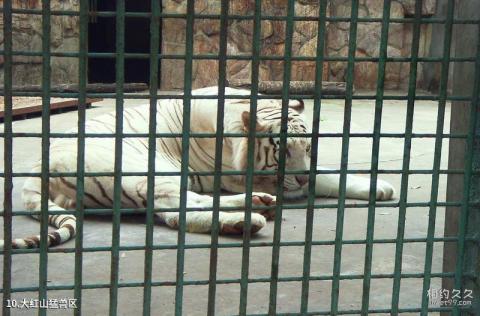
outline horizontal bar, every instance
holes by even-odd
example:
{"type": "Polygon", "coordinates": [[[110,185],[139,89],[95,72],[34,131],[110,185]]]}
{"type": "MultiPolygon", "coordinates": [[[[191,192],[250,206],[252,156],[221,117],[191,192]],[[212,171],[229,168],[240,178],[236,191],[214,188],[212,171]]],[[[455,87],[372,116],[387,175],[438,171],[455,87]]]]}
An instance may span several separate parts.
{"type": "MultiPolygon", "coordinates": [[[[79,16],[79,11],[67,10],[51,10],[51,16],[79,16]]],[[[420,24],[442,24],[446,23],[446,19],[442,18],[424,17],[420,19],[420,24]]],[[[18,14],[41,15],[41,10],[35,9],[28,9],[14,8],[11,13],[18,14]]],[[[116,11],[97,11],[95,12],[90,12],[89,16],[102,17],[116,17],[116,11]]],[[[161,18],[187,19],[187,14],[181,13],[162,13],[158,16],[161,18]]],[[[136,17],[151,18],[151,12],[125,12],[125,17],[136,17]]],[[[220,19],[222,15],[218,14],[194,14],[194,19],[220,19]]],[[[295,17],[289,17],[295,21],[307,21],[318,22],[318,16],[293,16],[295,17]]],[[[359,17],[357,22],[364,23],[381,23],[383,18],[359,17]]],[[[350,22],[352,18],[339,16],[326,17],[326,21],[331,22],[350,22]]],[[[239,20],[253,20],[255,15],[227,15],[228,19],[239,20]]],[[[476,24],[480,22],[478,19],[454,19],[453,24],[476,24]]],[[[286,21],[288,16],[279,16],[265,15],[260,17],[263,20],[286,21]]],[[[390,23],[414,23],[415,18],[391,18],[390,23]]],[[[0,12],[3,12],[3,8],[0,8],[0,12]]]]}
{"type": "MultiPolygon", "coordinates": [[[[451,306],[446,307],[430,307],[426,310],[429,312],[445,312],[452,311],[455,307],[451,306]]],[[[362,310],[336,310],[337,315],[361,315],[362,310]]],[[[407,307],[405,308],[400,308],[394,311],[400,313],[418,313],[422,309],[413,307],[407,307]]],[[[392,314],[392,309],[368,309],[368,314],[392,314]]],[[[306,315],[331,315],[331,311],[315,311],[307,312],[306,315]]],[[[457,307],[459,310],[467,312],[473,311],[473,306],[463,307],[457,307]]],[[[277,313],[276,316],[297,316],[297,313],[277,313]]],[[[245,316],[270,316],[267,314],[248,314],[245,316]]]]}
{"type": "MultiPolygon", "coordinates": [[[[110,283],[96,283],[94,284],[83,284],[81,289],[93,289],[110,288],[110,283]]],[[[183,281],[183,286],[208,285],[209,283],[209,279],[204,280],[187,280],[183,281]]],[[[145,282],[119,282],[118,285],[119,288],[143,287],[145,282]]],[[[51,285],[47,287],[47,291],[69,290],[73,289],[75,285],[51,285]]],[[[152,287],[169,286],[176,286],[176,281],[152,281],[151,285],[152,287]]],[[[19,287],[17,288],[12,288],[12,293],[38,291],[38,287],[19,287]]],[[[277,282],[297,282],[302,281],[303,277],[297,276],[299,277],[279,277],[277,282]]],[[[310,276],[309,281],[325,281],[332,280],[334,276],[325,275],[320,276],[310,276]]],[[[343,280],[355,280],[363,278],[363,274],[353,274],[351,275],[339,275],[338,277],[343,280]]],[[[260,278],[249,278],[247,283],[269,283],[272,278],[262,277],[260,278]]],[[[241,279],[221,279],[216,281],[217,284],[238,284],[241,279]]],[[[433,278],[453,277],[455,273],[449,272],[444,272],[440,273],[432,273],[433,278]]],[[[423,278],[423,273],[407,273],[402,274],[402,278],[423,278]]],[[[376,279],[384,279],[393,278],[393,274],[375,274],[370,277],[376,279]]],[[[0,293],[2,293],[4,289],[0,289],[0,293]]]]}
{"type": "MultiPolygon", "coordinates": [[[[103,209],[100,208],[96,209],[85,209],[85,215],[112,215],[112,210],[107,208],[103,209]]],[[[122,208],[117,211],[123,214],[138,214],[148,210],[145,208],[122,208]]],[[[12,212],[12,216],[19,216],[38,215],[43,214],[43,211],[28,211],[20,210],[12,212]]],[[[285,204],[281,207],[285,210],[298,210],[307,208],[307,204],[285,204]]],[[[399,202],[376,202],[377,207],[390,208],[399,208],[399,202]]],[[[338,203],[328,203],[326,204],[316,204],[312,207],[316,209],[329,209],[338,208],[338,203]]],[[[462,205],[460,201],[450,201],[446,202],[437,202],[434,204],[438,207],[451,206],[460,206],[462,205]]],[[[408,202],[405,207],[429,207],[432,202],[408,202]]],[[[347,208],[365,208],[369,206],[369,203],[349,203],[344,205],[347,208]]],[[[191,207],[186,209],[187,212],[204,211],[213,211],[213,207],[191,207]]],[[[173,208],[155,208],[153,212],[178,212],[178,208],[171,207],[173,208]]],[[[66,214],[75,214],[75,210],[66,210],[62,211],[55,211],[49,212],[47,213],[53,215],[66,214]]],[[[275,206],[252,206],[252,210],[269,210],[274,209],[275,206]]],[[[225,211],[235,211],[241,208],[237,207],[220,207],[220,210],[225,211]]],[[[474,206],[478,207],[479,203],[470,202],[468,206],[474,206]]],[[[0,216],[4,216],[4,211],[0,212],[0,216]]]]}
{"type": "MultiPolygon", "coordinates": [[[[87,93],[86,96],[92,98],[103,98],[108,99],[115,98],[115,93],[87,93]]],[[[78,98],[79,94],[74,92],[68,93],[64,93],[52,92],[50,97],[78,98]]],[[[440,96],[429,95],[417,95],[415,98],[416,101],[438,101],[440,96]]],[[[140,94],[126,93],[123,99],[146,99],[150,98],[150,94],[140,94]]],[[[183,99],[183,95],[179,94],[162,94],[155,96],[159,99],[183,99]]],[[[408,99],[408,96],[404,95],[386,95],[383,100],[392,100],[403,101],[408,99]]],[[[12,96],[41,96],[41,93],[37,92],[24,92],[26,91],[18,92],[12,91],[12,96]]],[[[314,94],[290,94],[291,99],[303,99],[308,100],[314,98],[314,94]]],[[[447,101],[471,101],[472,97],[470,96],[448,96],[447,101]]],[[[354,95],[351,97],[355,100],[375,100],[377,95],[354,95]]],[[[219,97],[215,95],[192,95],[190,99],[212,99],[216,100],[219,97]]],[[[259,99],[274,99],[281,100],[281,95],[267,95],[263,94],[256,97],[259,99]]],[[[321,99],[326,99],[343,100],[344,96],[334,95],[328,95],[324,94],[321,99]]],[[[225,99],[248,99],[248,95],[225,95],[225,99]]],[[[4,91],[0,91],[0,96],[4,96],[4,91]]]]}
{"type": "MultiPolygon", "coordinates": [[[[101,246],[99,247],[83,247],[81,252],[107,252],[111,251],[111,247],[107,246],[101,246]]],[[[281,241],[279,246],[286,247],[301,247],[305,245],[305,241],[281,241]]],[[[179,244],[164,244],[162,245],[152,245],[152,250],[176,250],[179,244]]],[[[143,245],[132,245],[130,246],[120,246],[118,250],[125,251],[143,251],[146,247],[143,245]]],[[[185,249],[210,249],[211,245],[210,243],[202,243],[198,244],[185,244],[185,249]]],[[[74,253],[76,248],[60,248],[56,247],[47,249],[49,253],[74,253]]],[[[34,249],[12,249],[12,254],[32,254],[39,253],[39,248],[34,249]]],[[[231,242],[229,243],[219,243],[218,248],[241,248],[244,244],[241,242],[231,242]]],[[[330,246],[335,244],[335,240],[319,240],[311,242],[313,246],[330,246]]],[[[452,236],[447,237],[435,237],[433,242],[457,242],[459,238],[452,236]]],[[[263,247],[271,247],[274,242],[251,242],[249,246],[258,248],[263,247]]],[[[396,243],[396,239],[374,239],[372,243],[379,244],[392,244],[396,243]]],[[[342,240],[341,242],[346,245],[351,244],[358,245],[362,245],[366,243],[366,240],[342,240]]],[[[405,243],[422,243],[426,242],[427,238],[421,238],[405,238],[405,243]]],[[[467,238],[468,241],[476,241],[476,238],[467,238]]],[[[0,255],[3,255],[3,251],[0,251],[0,255]]]]}
{"type": "MultiPolygon", "coordinates": [[[[12,172],[13,177],[40,177],[42,173],[38,172],[12,172]]],[[[58,177],[77,177],[77,172],[52,172],[48,175],[53,178],[58,177]]],[[[215,171],[189,171],[187,175],[194,176],[215,176],[215,171]]],[[[466,170],[460,169],[442,169],[437,172],[440,174],[464,174],[466,170]]],[[[113,176],[113,172],[85,172],[85,177],[113,176]]],[[[181,171],[161,172],[156,171],[153,175],[158,176],[181,176],[181,171]]],[[[430,169],[419,169],[415,170],[409,170],[407,174],[433,174],[434,171],[430,169]]],[[[221,176],[245,175],[247,171],[230,171],[226,170],[221,172],[221,176]]],[[[377,173],[384,174],[402,174],[402,170],[394,169],[379,169],[377,173]]],[[[371,174],[371,169],[358,169],[356,170],[345,170],[349,174],[371,174]]],[[[149,172],[145,171],[146,172],[122,172],[122,176],[126,177],[131,176],[147,176],[149,172]]],[[[316,170],[314,174],[339,174],[341,170],[335,169],[330,170],[316,170]]],[[[309,170],[287,170],[285,174],[296,175],[309,174],[309,170]]],[[[275,171],[271,170],[255,170],[253,174],[256,175],[275,175],[275,171]]],[[[480,174],[480,170],[473,170],[472,174],[480,174]]],[[[6,173],[0,172],[0,178],[4,177],[6,173]]]]}
{"type": "MultiPolygon", "coordinates": [[[[434,138],[438,137],[445,138],[467,138],[467,134],[445,134],[425,133],[415,133],[410,137],[415,138],[434,138]]],[[[8,137],[10,136],[17,138],[28,138],[41,137],[43,134],[36,132],[19,132],[6,134],[0,132],[0,138],[8,137]]],[[[115,137],[115,133],[85,133],[85,138],[111,138],[115,137]]],[[[78,138],[78,133],[51,133],[49,138],[78,138]]],[[[147,133],[124,133],[120,135],[124,138],[146,138],[151,135],[147,133]]],[[[190,133],[189,138],[215,138],[217,134],[213,133],[190,133]]],[[[183,135],[180,133],[156,133],[154,137],[161,138],[178,138],[183,135]]],[[[380,133],[380,137],[385,138],[404,138],[406,133],[380,133]]],[[[326,138],[342,137],[343,133],[318,133],[317,137],[326,138]]],[[[255,137],[260,138],[279,137],[281,133],[256,133],[255,137]]],[[[287,137],[297,137],[310,138],[314,135],[310,133],[287,133],[287,137]]],[[[348,136],[356,138],[371,138],[374,133],[352,133],[348,136]]],[[[248,136],[248,134],[240,133],[224,133],[224,137],[239,138],[248,136]]]]}
{"type": "MultiPolygon", "coordinates": [[[[117,57],[115,52],[88,52],[86,57],[97,58],[114,59],[117,57]]],[[[12,56],[26,56],[31,57],[42,56],[42,51],[31,51],[19,50],[17,51],[12,51],[12,56]]],[[[185,55],[181,54],[158,54],[157,58],[161,60],[185,60],[185,55]]],[[[79,52],[51,52],[51,57],[77,58],[81,55],[79,52]]],[[[195,60],[219,60],[219,54],[198,54],[191,57],[195,60]]],[[[150,55],[147,53],[125,53],[125,59],[149,59],[150,55]]],[[[453,56],[449,58],[449,62],[475,62],[475,57],[459,57],[453,56]]],[[[280,55],[264,55],[258,57],[264,61],[283,61],[284,57],[280,55]]],[[[326,56],[324,61],[333,62],[347,62],[349,57],[338,56],[326,56]]],[[[410,62],[413,58],[406,56],[404,57],[388,57],[384,60],[388,62],[410,62]]],[[[354,62],[380,62],[380,57],[355,57],[354,62]]],[[[249,55],[226,55],[227,60],[251,60],[253,56],[249,55]]],[[[311,56],[291,56],[292,61],[308,61],[312,62],[316,60],[316,58],[311,56]]],[[[419,57],[418,62],[442,62],[442,57],[419,57]]],[[[0,55],[4,55],[4,51],[0,49],[0,55]]]]}

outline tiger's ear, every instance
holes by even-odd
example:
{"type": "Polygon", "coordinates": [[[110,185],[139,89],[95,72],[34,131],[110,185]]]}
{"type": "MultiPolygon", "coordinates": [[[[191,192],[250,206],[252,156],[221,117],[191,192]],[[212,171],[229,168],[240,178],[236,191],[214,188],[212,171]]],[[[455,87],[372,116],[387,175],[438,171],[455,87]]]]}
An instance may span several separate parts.
{"type": "MultiPolygon", "coordinates": [[[[250,112],[246,111],[243,111],[242,114],[242,120],[245,132],[246,131],[248,131],[250,126],[250,112]]],[[[258,119],[257,118],[256,127],[256,131],[260,131],[264,130],[264,126],[260,123],[258,119]]]]}
{"type": "Polygon", "coordinates": [[[302,113],[304,110],[304,101],[302,99],[298,99],[296,100],[290,100],[289,103],[289,108],[290,108],[297,111],[297,112],[302,113]]]}

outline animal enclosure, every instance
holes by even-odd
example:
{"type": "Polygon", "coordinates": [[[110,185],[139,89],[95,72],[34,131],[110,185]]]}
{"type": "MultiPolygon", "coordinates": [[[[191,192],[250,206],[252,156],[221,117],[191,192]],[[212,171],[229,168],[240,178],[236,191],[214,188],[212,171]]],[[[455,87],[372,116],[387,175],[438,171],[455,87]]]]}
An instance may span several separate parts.
{"type": "Polygon", "coordinates": [[[162,1],[150,1],[150,12],[128,12],[128,1],[118,0],[107,11],[91,10],[92,1],[80,0],[78,10],[52,9],[50,0],[42,0],[40,9],[15,6],[15,1],[3,0],[1,9],[3,16],[2,76],[4,105],[3,141],[3,221],[2,279],[3,315],[68,313],[79,315],[215,315],[477,315],[480,309],[478,241],[480,230],[478,166],[480,159],[478,114],[480,81],[480,10],[473,1],[446,0],[445,16],[424,16],[428,1],[343,1],[349,16],[328,15],[329,7],[341,1],[281,1],[284,12],[274,15],[265,12],[265,0],[246,1],[248,10],[237,12],[233,1],[218,1],[212,12],[198,12],[198,1],[188,0],[178,13],[164,12],[162,1]],[[76,198],[72,208],[60,213],[77,217],[75,239],[53,248],[48,247],[50,179],[75,176],[76,198]],[[255,129],[261,102],[272,99],[281,101],[280,131],[273,136],[280,139],[277,170],[255,170],[255,143],[273,135],[255,129]],[[220,205],[223,176],[245,176],[245,216],[240,237],[220,236],[220,211],[233,211],[220,205]],[[91,172],[86,170],[86,144],[91,139],[112,139],[115,159],[112,172],[91,172]],[[14,85],[13,66],[20,56],[36,56],[41,59],[41,91],[27,91],[14,85]],[[41,17],[42,50],[18,50],[13,44],[16,31],[13,21],[17,18],[41,17]],[[78,19],[78,51],[52,51],[52,19],[57,18],[78,19]],[[78,91],[64,92],[52,89],[51,60],[62,57],[78,64],[78,91]],[[51,141],[61,139],[76,140],[76,172],[50,172],[51,141]],[[114,177],[112,208],[85,207],[87,178],[114,177]],[[144,172],[125,172],[122,159],[123,139],[144,139],[148,147],[148,170],[144,172]],[[116,90],[112,93],[87,91],[89,62],[93,57],[100,65],[103,58],[113,67],[116,90]],[[182,102],[182,133],[158,133],[156,111],[161,99],[182,102]],[[89,22],[101,17],[112,19],[114,52],[89,51],[89,22]],[[155,148],[159,139],[180,139],[181,165],[178,171],[162,172],[155,165],[155,148]],[[136,209],[122,207],[122,178],[146,176],[147,197],[140,217],[136,209]],[[180,177],[179,208],[159,208],[154,206],[156,178],[168,176],[180,177]],[[215,139],[214,170],[191,171],[189,144],[197,139],[215,139]],[[246,171],[222,171],[223,146],[226,138],[247,140],[246,171]],[[187,207],[187,193],[190,177],[208,176],[213,178],[212,207],[187,207]],[[191,120],[192,106],[198,100],[209,100],[217,107],[216,133],[198,133],[191,130],[200,123],[191,120]],[[127,18],[142,19],[142,29],[149,21],[149,52],[126,52],[125,45],[127,18]],[[242,133],[227,133],[225,119],[226,106],[231,99],[243,99],[249,106],[248,128],[242,133]],[[288,140],[301,137],[311,141],[311,158],[308,170],[287,170],[288,140]],[[127,60],[141,60],[142,70],[148,63],[149,91],[140,93],[124,92],[127,60]],[[249,95],[228,95],[228,66],[242,60],[248,65],[249,95]],[[13,97],[42,97],[42,117],[19,121],[13,121],[13,97]],[[277,186],[275,206],[256,206],[254,202],[254,179],[275,175],[277,186]],[[33,212],[22,206],[19,187],[31,176],[41,180],[41,211],[33,212]],[[282,93],[260,94],[262,63],[273,60],[281,70],[282,93]],[[128,134],[124,112],[140,102],[148,103],[148,132],[128,134]],[[162,53],[162,33],[169,20],[183,26],[184,52],[162,53]],[[239,21],[251,23],[249,53],[230,50],[229,27],[239,21]],[[289,133],[289,100],[303,99],[309,126],[307,133],[289,133]],[[295,26],[305,22],[316,31],[315,56],[302,56],[293,52],[299,41],[295,26]],[[357,48],[359,26],[373,24],[379,26],[376,55],[363,55],[357,48]],[[187,213],[212,210],[212,231],[206,235],[187,233],[187,213]],[[409,48],[408,56],[392,56],[389,42],[392,26],[410,25],[412,32],[404,47],[409,48]],[[442,56],[429,56],[420,49],[426,26],[443,29],[442,56]],[[195,24],[207,21],[219,29],[214,35],[215,52],[198,52],[195,24]],[[326,48],[327,28],[340,24],[346,36],[345,55],[331,56],[326,48]],[[344,95],[332,94],[325,89],[325,66],[343,64],[344,95]],[[338,197],[315,197],[316,175],[339,174],[338,197]],[[358,174],[370,179],[367,201],[347,198],[347,176],[358,174]],[[306,67],[314,76],[314,90],[295,94],[290,88],[292,70],[306,67]],[[284,195],[285,178],[290,175],[308,176],[306,197],[292,200],[284,195]],[[85,122],[115,110],[114,130],[109,133],[88,134],[85,122]],[[274,20],[285,36],[277,51],[264,50],[263,30],[274,20]],[[438,93],[418,89],[419,69],[439,67],[438,93]],[[163,61],[175,61],[176,81],[182,74],[182,92],[158,90],[170,76],[161,73],[163,61]],[[74,112],[50,115],[51,98],[77,98],[79,106],[74,112]],[[194,72],[202,72],[202,78],[215,78],[216,94],[194,95],[194,72]],[[385,84],[391,69],[408,69],[406,89],[387,90],[385,84]],[[357,73],[375,67],[375,90],[356,90],[354,86],[357,73]],[[275,217],[263,230],[253,235],[252,215],[261,210],[275,211],[275,217]],[[394,201],[377,201],[377,179],[386,179],[397,189],[394,201]],[[14,239],[37,232],[41,235],[37,249],[14,249],[14,239]],[[157,224],[155,214],[179,212],[178,231],[157,224]],[[461,292],[456,304],[433,295],[439,291],[461,292]],[[411,8],[407,16],[392,18],[393,6],[400,3],[411,8]],[[376,3],[379,16],[365,15],[361,9],[376,3]],[[29,168],[40,157],[40,171],[32,173],[29,168]],[[38,304],[28,309],[20,306],[24,299],[38,304]],[[104,99],[88,110],[87,99],[104,99]],[[307,6],[316,10],[307,15],[297,13],[307,6]],[[202,61],[214,62],[214,67],[198,67],[202,61]],[[28,218],[29,214],[39,216],[39,224],[28,218]],[[77,132],[64,131],[77,126],[77,132]],[[70,305],[58,307],[61,300],[70,305]]]}

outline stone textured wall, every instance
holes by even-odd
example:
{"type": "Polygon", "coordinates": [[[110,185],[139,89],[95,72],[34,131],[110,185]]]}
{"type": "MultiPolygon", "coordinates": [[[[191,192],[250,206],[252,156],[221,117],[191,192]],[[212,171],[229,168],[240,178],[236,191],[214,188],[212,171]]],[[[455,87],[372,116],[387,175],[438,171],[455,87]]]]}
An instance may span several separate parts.
{"type": "MultiPolygon", "coordinates": [[[[389,35],[387,53],[388,57],[409,57],[411,53],[411,48],[413,32],[413,23],[391,23],[389,27],[389,35]]],[[[357,42],[356,57],[379,57],[379,49],[381,34],[381,23],[359,23],[357,31],[357,42]]],[[[338,23],[330,23],[327,28],[327,56],[344,57],[348,56],[349,23],[340,22],[338,23]]],[[[387,62],[386,68],[385,89],[404,89],[408,84],[410,67],[408,62],[387,62]]],[[[355,87],[361,89],[372,89],[376,88],[378,64],[373,62],[357,62],[355,66],[354,79],[355,87]]],[[[360,0],[359,17],[381,18],[383,13],[383,0],[360,0]]],[[[413,17],[415,8],[415,0],[393,0],[391,6],[391,18],[413,17]]],[[[351,8],[351,0],[337,0],[332,2],[329,11],[330,16],[350,16],[351,8]]],[[[333,81],[345,81],[346,62],[330,62],[328,80],[333,81]]],[[[427,50],[430,44],[431,32],[431,25],[423,24],[421,30],[419,56],[428,56],[427,50]]],[[[430,16],[434,14],[436,0],[424,0],[422,12],[423,16],[430,16]]],[[[423,64],[419,62],[417,82],[422,83],[422,70],[423,64]]]]}
{"type": "MultiPolygon", "coordinates": [[[[13,50],[40,51],[42,47],[41,15],[14,14],[13,19],[13,50]]],[[[78,17],[66,16],[51,16],[51,52],[74,52],[78,50],[78,17]]],[[[211,19],[196,19],[194,30],[194,54],[217,54],[219,49],[220,20],[211,19]]],[[[253,21],[230,20],[228,30],[228,54],[250,56],[252,51],[253,21]]],[[[283,56],[285,44],[285,28],[287,24],[283,21],[266,20],[262,22],[261,43],[261,54],[269,56],[283,56]]],[[[293,56],[316,56],[317,21],[296,21],[294,26],[293,47],[293,56]]],[[[184,54],[186,21],[182,19],[164,19],[162,49],[164,54],[184,54]]],[[[42,60],[40,56],[14,56],[14,84],[41,84],[41,64],[42,60]]],[[[381,23],[359,23],[358,28],[356,57],[378,57],[381,23]]],[[[348,50],[349,22],[333,22],[327,24],[326,44],[325,55],[346,57],[348,50]]],[[[390,27],[388,47],[388,57],[410,56],[412,29],[412,23],[392,23],[390,27]]],[[[72,83],[78,81],[78,58],[51,57],[52,83],[72,83]]],[[[194,88],[217,84],[218,62],[213,60],[193,60],[193,84],[194,88]]],[[[183,89],[183,60],[162,60],[162,89],[183,89]]],[[[386,73],[386,89],[405,88],[408,83],[409,63],[388,62],[386,73]]],[[[372,89],[376,87],[377,63],[359,62],[355,66],[355,85],[357,89],[372,89]]],[[[262,60],[260,67],[260,80],[283,80],[283,60],[262,60]]],[[[246,60],[228,60],[227,65],[227,79],[249,79],[251,75],[251,62],[246,60]]],[[[295,61],[292,65],[292,80],[314,80],[315,63],[307,61],[295,61]]],[[[346,62],[325,62],[322,79],[332,81],[345,81],[346,62]]],[[[383,9],[383,0],[360,0],[359,17],[381,17],[383,9]]],[[[414,13],[415,0],[393,0],[391,12],[392,17],[411,17],[414,13]]],[[[262,5],[262,15],[286,15],[287,0],[263,0],[262,5]]],[[[296,0],[294,13],[298,16],[318,16],[318,0],[296,0]]],[[[327,12],[329,16],[350,16],[351,0],[330,0],[327,12]]],[[[195,10],[196,14],[220,14],[220,0],[195,0],[195,10]]],[[[254,0],[231,0],[229,13],[241,15],[254,14],[254,0]]],[[[163,12],[168,13],[186,13],[186,0],[163,0],[163,12]]],[[[431,25],[422,25],[420,56],[427,56],[431,35],[431,25]]],[[[53,0],[52,10],[78,10],[78,0],[53,0]]],[[[14,0],[14,8],[41,9],[40,0],[14,0]]],[[[428,16],[434,15],[436,0],[424,0],[423,15],[428,16]]],[[[2,60],[0,56],[0,82],[3,82],[2,60]]],[[[418,82],[422,81],[422,66],[420,62],[418,82]]],[[[3,49],[3,32],[0,32],[0,49],[3,49]]],[[[0,16],[0,27],[4,27],[0,16]]]]}
{"type": "MultiPolygon", "coordinates": [[[[253,21],[233,20],[229,22],[228,33],[228,42],[227,55],[243,55],[250,56],[252,52],[253,32],[253,21]]],[[[194,45],[194,54],[218,53],[220,24],[218,20],[195,20],[194,45]]],[[[293,39],[293,56],[316,56],[317,23],[308,21],[295,22],[295,27],[293,39]]],[[[263,21],[261,35],[262,55],[272,55],[283,56],[285,40],[285,21],[263,21]]],[[[165,19],[163,25],[163,54],[183,54],[185,50],[185,32],[186,22],[179,19],[165,19]]],[[[200,87],[217,84],[218,62],[210,60],[195,60],[193,64],[193,87],[200,87]]],[[[163,60],[162,65],[162,89],[183,88],[183,61],[163,60]]],[[[243,60],[228,60],[227,65],[227,79],[245,79],[251,77],[251,62],[243,60]]],[[[277,60],[273,61],[262,61],[260,67],[260,79],[265,80],[281,80],[283,75],[283,61],[277,60]]],[[[311,80],[315,73],[315,62],[297,62],[292,64],[292,80],[311,80]]],[[[262,2],[262,15],[286,15],[287,0],[267,0],[262,2]]],[[[195,13],[210,14],[220,14],[220,0],[199,0],[195,2],[195,13]]],[[[243,1],[232,0],[230,4],[230,14],[247,15],[253,14],[254,8],[254,1],[250,0],[243,1]]],[[[318,16],[318,6],[311,4],[317,1],[302,0],[295,3],[295,11],[297,15],[318,16]]],[[[186,0],[164,0],[163,7],[165,13],[186,13],[186,0]]],[[[328,69],[324,68],[324,78],[327,74],[328,69]]]]}
{"type": "MultiPolygon", "coordinates": [[[[210,20],[196,20],[194,31],[194,53],[199,54],[218,54],[220,21],[210,20]]],[[[228,55],[250,55],[254,22],[233,20],[229,23],[228,44],[228,55]]],[[[316,56],[317,22],[309,21],[296,21],[293,39],[293,56],[316,56]]],[[[262,31],[261,35],[262,55],[283,55],[285,42],[285,22],[267,20],[262,22],[262,31]]],[[[378,57],[381,28],[381,23],[359,23],[358,28],[356,57],[378,57]]],[[[185,50],[185,21],[178,19],[165,19],[163,25],[163,53],[168,54],[183,54],[185,50]]],[[[412,32],[412,23],[391,23],[389,32],[388,57],[410,56],[412,32]]],[[[326,55],[346,57],[348,50],[349,22],[333,22],[327,24],[326,55]]],[[[193,87],[200,87],[217,84],[218,61],[204,60],[195,60],[193,64],[193,87]]],[[[183,88],[183,61],[165,60],[162,63],[162,89],[183,88]]],[[[405,88],[408,83],[409,63],[389,62],[386,67],[386,89],[405,88]]],[[[377,64],[370,62],[357,62],[355,68],[355,86],[359,89],[375,89],[377,76],[377,64]]],[[[283,75],[283,61],[262,61],[260,67],[260,78],[264,80],[281,80],[283,75]]],[[[251,77],[251,62],[229,60],[227,64],[227,78],[246,79],[251,77]]],[[[292,64],[292,80],[313,80],[315,71],[314,62],[297,61],[292,64]]],[[[330,62],[325,64],[323,71],[323,79],[331,81],[345,81],[346,62],[330,62]]],[[[383,0],[360,0],[359,17],[381,17],[383,10],[383,0]]],[[[390,16],[400,18],[414,15],[415,0],[393,0],[390,16]]],[[[262,2],[262,15],[286,15],[287,0],[266,0],[262,2]]],[[[318,0],[298,0],[295,4],[295,15],[300,16],[318,16],[318,0]]],[[[327,15],[345,17],[350,16],[351,0],[330,0],[327,15]]],[[[195,12],[205,14],[220,14],[220,0],[197,0],[195,4],[195,12]]],[[[230,4],[230,14],[253,14],[255,0],[232,0],[230,4]]],[[[185,13],[187,0],[163,0],[163,8],[165,13],[185,13]]],[[[424,55],[430,39],[430,26],[425,24],[422,28],[420,55],[424,55]]],[[[424,0],[423,11],[424,16],[434,15],[436,0],[424,0]]],[[[423,65],[419,64],[419,75],[423,65]]]]}
{"type": "MultiPolygon", "coordinates": [[[[29,51],[42,52],[42,19],[41,15],[36,15],[14,14],[12,18],[13,35],[13,51],[29,51]]],[[[78,17],[68,16],[51,16],[51,52],[74,52],[78,51],[79,22],[78,17]]],[[[13,56],[13,84],[17,85],[24,84],[40,84],[42,75],[42,56],[13,56]]],[[[78,58],[51,57],[51,80],[52,84],[69,83],[74,83],[78,81],[78,58]]],[[[62,0],[60,1],[52,1],[51,6],[52,10],[79,10],[79,5],[78,0],[62,0]]],[[[41,0],[13,0],[13,8],[34,9],[41,9],[41,0]]],[[[0,60],[0,81],[3,82],[3,57],[0,60]]],[[[0,34],[0,48],[3,49],[4,45],[3,31],[0,34]]],[[[0,27],[3,30],[3,18],[0,16],[0,27]]],[[[0,6],[3,6],[3,1],[0,1],[0,6]]]]}

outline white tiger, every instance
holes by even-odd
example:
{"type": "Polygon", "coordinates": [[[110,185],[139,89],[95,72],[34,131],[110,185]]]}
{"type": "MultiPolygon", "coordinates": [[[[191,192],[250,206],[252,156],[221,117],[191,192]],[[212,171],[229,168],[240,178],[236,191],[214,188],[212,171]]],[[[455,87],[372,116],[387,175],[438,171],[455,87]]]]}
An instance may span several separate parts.
{"type": "MultiPolygon", "coordinates": [[[[244,175],[221,176],[221,188],[237,195],[220,196],[220,207],[236,207],[240,211],[219,213],[220,234],[241,234],[244,228],[244,214],[246,181],[244,175]]],[[[85,139],[85,172],[113,172],[114,162],[114,138],[89,138],[85,139]]],[[[113,203],[113,177],[85,177],[84,202],[86,208],[111,208],[113,203]]],[[[50,177],[49,212],[75,209],[76,189],[76,177],[50,177]]],[[[52,142],[50,149],[50,172],[75,172],[77,164],[77,139],[63,138],[52,142]]],[[[191,102],[191,133],[216,133],[217,101],[209,99],[196,99],[191,102]]],[[[147,138],[123,138],[122,172],[147,172],[148,143],[147,138]]],[[[155,167],[157,172],[179,172],[181,164],[181,138],[157,138],[155,167]]],[[[183,101],[175,100],[159,100],[157,107],[157,133],[182,133],[183,101]]],[[[213,171],[215,158],[215,138],[190,138],[189,171],[213,171]]],[[[154,191],[154,208],[178,208],[180,199],[180,176],[156,176],[154,191]]],[[[249,126],[249,99],[226,99],[224,121],[226,133],[245,133],[249,126]]],[[[122,181],[121,205],[125,208],[145,208],[147,199],[147,176],[123,176],[122,181]]],[[[247,138],[226,137],[223,142],[223,153],[222,170],[245,171],[247,164],[247,138]]],[[[187,197],[187,208],[207,208],[213,206],[213,198],[203,193],[213,192],[213,176],[190,176],[187,197]]],[[[256,124],[258,132],[280,133],[281,100],[259,99],[256,124]]],[[[256,138],[254,170],[278,170],[279,137],[256,138]]],[[[287,138],[286,170],[308,170],[310,161],[310,138],[287,138]]],[[[49,214],[49,223],[58,229],[48,234],[48,245],[53,247],[75,237],[76,219],[72,214],[49,214]]],[[[271,206],[275,204],[275,195],[277,188],[277,175],[263,176],[254,176],[253,204],[271,206]]],[[[149,103],[124,110],[124,133],[148,133],[149,103]]],[[[41,211],[41,183],[39,177],[29,177],[23,186],[22,197],[26,210],[41,211]]],[[[212,212],[200,210],[186,213],[186,229],[190,232],[210,232],[212,227],[212,212]]],[[[307,123],[303,114],[303,101],[291,100],[289,106],[288,133],[308,133],[307,123]]],[[[316,196],[337,197],[339,192],[339,174],[322,174],[316,176],[316,196]]],[[[308,175],[285,175],[284,192],[286,198],[298,198],[304,196],[308,185],[308,175]]],[[[369,199],[370,179],[349,175],[347,179],[346,194],[348,198],[369,199]]],[[[109,113],[86,121],[86,133],[115,133],[115,113],[109,113]]],[[[378,179],[376,196],[380,201],[393,198],[394,188],[386,182],[378,179]]],[[[12,248],[34,248],[39,246],[40,235],[12,240],[12,248]]],[[[266,225],[266,218],[272,213],[260,212],[251,215],[251,230],[254,234],[266,225]]],[[[156,213],[171,229],[179,226],[179,212],[156,213]]],[[[215,95],[218,91],[217,86],[192,91],[194,95],[215,95]]],[[[251,95],[249,90],[226,88],[226,95],[251,95]]],[[[42,164],[38,162],[31,172],[40,172],[42,164]]]]}

